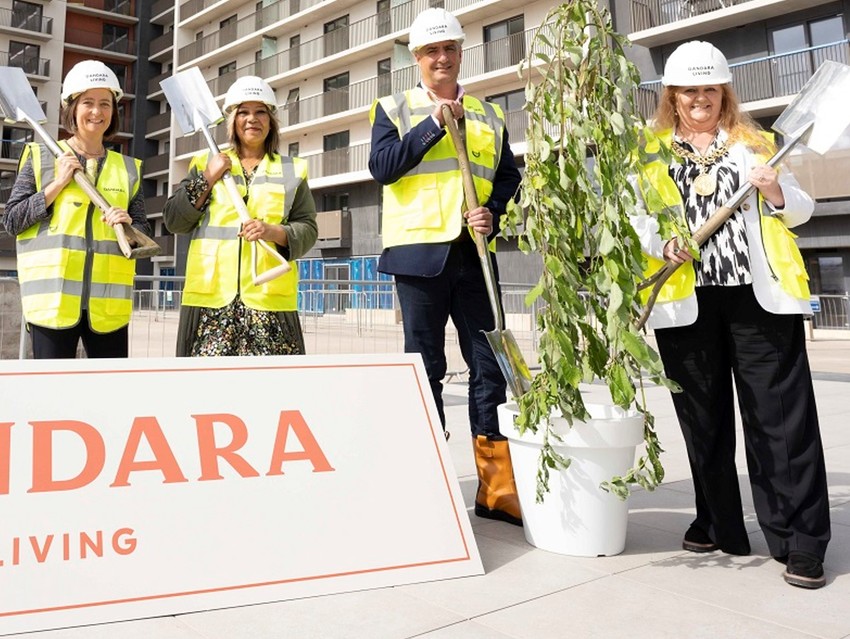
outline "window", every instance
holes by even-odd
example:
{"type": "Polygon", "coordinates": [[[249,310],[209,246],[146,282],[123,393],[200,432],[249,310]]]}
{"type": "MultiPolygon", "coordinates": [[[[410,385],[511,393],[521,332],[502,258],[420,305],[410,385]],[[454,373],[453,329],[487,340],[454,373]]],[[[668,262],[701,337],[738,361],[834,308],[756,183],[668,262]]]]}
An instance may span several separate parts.
{"type": "Polygon", "coordinates": [[[220,77],[230,73],[234,73],[236,70],[236,63],[237,62],[233,61],[219,67],[218,72],[218,76],[220,77]]]}
{"type": "Polygon", "coordinates": [[[298,157],[300,151],[298,141],[293,143],[289,143],[287,150],[287,155],[290,157],[298,157]]]}
{"type": "Polygon", "coordinates": [[[392,65],[390,57],[377,62],[377,96],[383,96],[393,94],[392,87],[392,65]]]}
{"type": "Polygon", "coordinates": [[[289,58],[290,70],[294,69],[300,66],[300,35],[297,35],[290,38],[289,45],[289,58]]]}
{"type": "Polygon", "coordinates": [[[390,0],[377,0],[376,10],[377,26],[377,34],[379,37],[391,33],[392,29],[392,17],[390,0]]]}
{"type": "Polygon", "coordinates": [[[300,88],[294,88],[289,91],[284,107],[288,117],[288,124],[290,125],[299,123],[300,119],[300,88]]]}
{"type": "Polygon", "coordinates": [[[322,199],[322,211],[345,211],[349,210],[349,193],[334,193],[332,192],[323,194],[322,199]]]}
{"type": "Polygon", "coordinates": [[[129,53],[129,28],[110,24],[103,24],[102,46],[104,50],[119,53],[129,53]]]}
{"type": "Polygon", "coordinates": [[[340,74],[327,78],[323,81],[323,102],[324,110],[323,115],[329,115],[347,110],[349,102],[349,72],[340,74]]]}
{"type": "Polygon", "coordinates": [[[42,6],[32,3],[19,0],[14,0],[12,9],[11,26],[15,28],[38,32],[42,32],[42,19],[43,11],[42,6]]]}
{"type": "Polygon", "coordinates": [[[3,158],[18,159],[26,143],[34,141],[34,132],[30,129],[7,126],[3,128],[2,151],[3,158]]]}
{"type": "Polygon", "coordinates": [[[233,15],[221,21],[219,25],[219,45],[227,44],[236,40],[237,34],[237,15],[233,15]]]}
{"type": "Polygon", "coordinates": [[[349,49],[349,17],[346,15],[324,24],[324,36],[325,56],[331,55],[349,49]]]}
{"type": "Polygon", "coordinates": [[[26,73],[38,75],[46,75],[46,73],[40,73],[40,47],[37,45],[9,40],[9,65],[22,68],[26,73]]]}
{"type": "Polygon", "coordinates": [[[485,70],[491,71],[517,65],[525,56],[524,18],[522,15],[484,27],[484,38],[485,70]]]}
{"type": "Polygon", "coordinates": [[[792,95],[798,92],[822,62],[827,59],[831,59],[844,62],[842,45],[837,43],[845,41],[842,16],[838,15],[786,26],[770,30],[771,47],[774,54],[779,55],[773,63],[776,96],[792,95]],[[835,43],[836,47],[823,46],[835,43]],[[780,55],[786,52],[790,55],[780,55]],[[836,57],[837,53],[843,57],[836,57]]]}
{"type": "Polygon", "coordinates": [[[349,147],[350,141],[349,130],[339,132],[326,135],[323,138],[323,176],[335,175],[349,172],[349,147]]]}
{"type": "Polygon", "coordinates": [[[520,141],[525,139],[526,131],[528,123],[528,117],[526,113],[523,109],[525,102],[525,93],[523,89],[505,93],[486,97],[485,100],[500,106],[504,114],[509,138],[512,141],[520,141]]]}

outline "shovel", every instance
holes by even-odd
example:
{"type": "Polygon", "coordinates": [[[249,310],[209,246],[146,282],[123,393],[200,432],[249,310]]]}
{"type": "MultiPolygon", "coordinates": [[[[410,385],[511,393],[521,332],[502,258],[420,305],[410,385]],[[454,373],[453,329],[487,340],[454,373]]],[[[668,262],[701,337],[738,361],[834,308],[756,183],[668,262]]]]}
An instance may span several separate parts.
{"type": "MultiPolygon", "coordinates": [[[[514,397],[518,398],[530,389],[532,378],[529,368],[511,331],[505,329],[501,307],[497,295],[495,277],[486,238],[481,233],[474,231],[474,240],[484,276],[488,296],[496,328],[492,331],[484,331],[501,371],[514,397]]],[[[457,153],[463,181],[463,188],[467,210],[473,210],[479,206],[473,178],[464,142],[448,105],[443,105],[442,112],[449,133],[457,153]]]]}
{"type": "MultiPolygon", "coordinates": [[[[822,64],[776,121],[771,128],[784,135],[786,142],[766,164],[772,167],[778,165],[794,147],[801,143],[814,152],[823,155],[834,148],[850,148],[850,111],[846,106],[846,96],[850,95],[850,66],[832,61],[827,61],[822,64]]],[[[699,247],[716,232],[756,188],[748,183],[743,186],[698,229],[692,235],[693,240],[699,247]]],[[[668,259],[661,268],[638,285],[638,290],[653,287],[644,309],[637,323],[638,330],[645,324],[662,286],[679,265],[668,259]]]]}
{"type": "MultiPolygon", "coordinates": [[[[41,125],[46,118],[23,70],[17,67],[0,67],[0,115],[8,123],[27,122],[39,136],[54,156],[59,157],[65,153],[41,125]]],[[[126,258],[135,259],[157,256],[163,251],[156,242],[127,224],[120,224],[113,227],[121,250],[126,258]]],[[[83,171],[77,170],[74,174],[74,179],[96,206],[105,213],[112,207],[99,192],[83,171]]]]}
{"type": "MultiPolygon", "coordinates": [[[[205,138],[211,156],[221,153],[208,128],[221,122],[224,118],[200,70],[196,66],[160,81],[161,86],[184,137],[199,131],[205,138]]],[[[291,270],[289,263],[276,249],[263,240],[250,243],[252,254],[252,277],[254,285],[259,285],[283,275],[291,270]],[[257,243],[281,264],[262,273],[257,274],[257,243]]],[[[234,180],[232,173],[227,170],[221,178],[242,223],[251,220],[251,216],[234,180]]]]}

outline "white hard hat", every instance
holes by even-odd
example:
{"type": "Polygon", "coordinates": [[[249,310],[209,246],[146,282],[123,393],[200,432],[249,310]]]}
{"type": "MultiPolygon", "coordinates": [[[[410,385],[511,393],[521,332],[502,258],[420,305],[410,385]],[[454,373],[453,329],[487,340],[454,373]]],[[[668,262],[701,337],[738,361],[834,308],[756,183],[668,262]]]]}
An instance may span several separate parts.
{"type": "Polygon", "coordinates": [[[263,103],[274,113],[277,109],[275,94],[272,88],[261,78],[257,76],[244,76],[237,79],[231,86],[226,93],[223,107],[224,113],[229,113],[232,109],[245,102],[259,102],[263,103]]]}
{"type": "Polygon", "coordinates": [[[419,13],[411,25],[409,35],[409,48],[412,53],[424,45],[451,40],[461,44],[465,41],[465,35],[457,18],[443,8],[428,8],[419,13]]]}
{"type": "Polygon", "coordinates": [[[63,104],[67,104],[74,97],[90,89],[97,88],[106,88],[113,92],[116,100],[120,100],[123,95],[117,76],[111,69],[102,62],[97,60],[86,60],[76,63],[68,72],[62,85],[61,99],[63,104]]]}
{"type": "Polygon", "coordinates": [[[727,84],[733,80],[727,60],[720,50],[710,43],[702,41],[690,41],[679,46],[669,57],[666,63],[662,82],[663,86],[698,86],[727,84]]]}

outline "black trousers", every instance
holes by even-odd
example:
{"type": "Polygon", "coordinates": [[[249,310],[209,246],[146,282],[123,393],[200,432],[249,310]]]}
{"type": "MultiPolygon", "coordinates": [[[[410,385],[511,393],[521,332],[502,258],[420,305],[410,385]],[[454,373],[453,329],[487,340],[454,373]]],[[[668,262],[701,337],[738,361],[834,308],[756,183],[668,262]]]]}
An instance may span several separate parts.
{"type": "Polygon", "coordinates": [[[758,303],[750,286],[696,288],[700,315],[693,325],[656,330],[656,338],[667,376],[677,382],[684,390],[672,396],[687,448],[696,493],[696,525],[708,533],[725,553],[746,554],[751,550],[744,524],[735,460],[735,420],[733,398],[733,377],[742,421],[749,478],[757,517],[772,556],[781,557],[794,550],[805,551],[823,559],[830,536],[829,507],[825,466],[812,381],[806,350],[802,316],[767,313],[758,303]]]}
{"type": "Polygon", "coordinates": [[[89,323],[88,313],[84,310],[77,325],[73,327],[61,329],[54,329],[30,325],[34,359],[72,359],[76,357],[78,345],[81,339],[88,358],[128,358],[128,326],[107,333],[96,333],[90,328],[89,323]]]}
{"type": "Polygon", "coordinates": [[[402,313],[406,352],[421,353],[442,424],[445,428],[445,417],[442,396],[442,381],[447,371],[445,348],[446,325],[450,316],[457,331],[462,355],[469,369],[469,396],[468,409],[472,436],[485,435],[492,439],[505,439],[500,435],[496,407],[506,401],[506,382],[483,331],[493,331],[495,324],[474,242],[459,242],[452,245],[444,269],[435,277],[423,277],[395,275],[399,300],[402,313]]]}

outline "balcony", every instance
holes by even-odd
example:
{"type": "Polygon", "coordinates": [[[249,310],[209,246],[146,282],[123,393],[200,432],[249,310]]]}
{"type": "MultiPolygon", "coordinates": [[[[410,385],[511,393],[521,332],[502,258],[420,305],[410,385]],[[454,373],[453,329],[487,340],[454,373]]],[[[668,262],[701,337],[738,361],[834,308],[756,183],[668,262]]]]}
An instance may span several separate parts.
{"type": "Polygon", "coordinates": [[[370,148],[370,143],[364,143],[320,153],[302,156],[308,163],[308,178],[311,180],[336,176],[354,172],[367,171],[370,148]]]}
{"type": "Polygon", "coordinates": [[[147,137],[159,137],[155,134],[167,133],[170,131],[171,123],[171,111],[150,117],[147,121],[146,126],[147,137]]]}
{"type": "Polygon", "coordinates": [[[319,249],[340,248],[350,248],[351,244],[351,215],[349,210],[343,210],[317,212],[318,235],[315,247],[319,249]]]}
{"type": "MultiPolygon", "coordinates": [[[[22,140],[12,140],[2,139],[0,142],[0,159],[9,160],[17,162],[25,145],[29,142],[22,140]]],[[[5,203],[6,198],[2,199],[5,203]]]]}
{"type": "MultiPolygon", "coordinates": [[[[202,150],[207,150],[207,145],[205,139],[202,135],[196,133],[189,136],[181,137],[176,140],[176,157],[188,154],[194,154],[202,150]]],[[[211,130],[213,139],[219,147],[229,144],[226,127],[223,124],[215,127],[211,130]]]]}
{"type": "Polygon", "coordinates": [[[170,158],[168,152],[145,159],[143,167],[143,175],[146,179],[152,175],[168,171],[170,158]]]}
{"type": "Polygon", "coordinates": [[[50,60],[45,58],[41,58],[34,56],[16,54],[11,56],[9,52],[5,51],[0,51],[0,66],[9,66],[22,68],[27,75],[45,80],[49,79],[50,67],[50,60]]]}
{"type": "Polygon", "coordinates": [[[145,207],[148,218],[151,218],[161,217],[165,203],[168,199],[168,195],[158,195],[160,196],[146,197],[145,200],[145,207]]]}
{"type": "Polygon", "coordinates": [[[174,31],[168,31],[157,37],[151,41],[149,54],[151,59],[155,58],[160,54],[165,53],[173,47],[174,39],[174,31]]]}
{"type": "MultiPolygon", "coordinates": [[[[730,65],[735,90],[740,101],[750,113],[755,116],[779,113],[780,105],[769,105],[767,109],[760,107],[759,102],[781,98],[789,98],[797,94],[823,61],[830,60],[846,64],[850,61],[850,40],[845,40],[840,42],[767,57],[730,65]]],[[[647,119],[651,117],[655,110],[662,90],[661,80],[640,83],[637,99],[640,113],[647,119]]]]}
{"type": "MultiPolygon", "coordinates": [[[[113,21],[125,18],[127,22],[137,22],[137,19],[131,13],[131,4],[130,0],[85,0],[74,2],[68,2],[67,7],[68,11],[102,17],[106,14],[113,21]]],[[[139,2],[144,0],[136,0],[139,2]]]]}
{"type": "Polygon", "coordinates": [[[36,15],[26,13],[25,11],[2,8],[0,11],[0,28],[4,29],[8,28],[22,30],[29,32],[28,34],[45,40],[49,39],[52,32],[53,18],[47,18],[36,15]]]}
{"type": "Polygon", "coordinates": [[[154,77],[149,80],[147,89],[149,98],[154,95],[162,93],[161,85],[160,84],[162,80],[166,78],[171,77],[172,73],[171,72],[167,72],[154,77]]]}
{"type": "Polygon", "coordinates": [[[784,16],[793,12],[828,3],[831,0],[630,0],[630,13],[631,23],[629,39],[634,43],[647,47],[653,47],[677,41],[692,39],[713,32],[775,17],[784,16]]]}
{"type": "Polygon", "coordinates": [[[164,25],[169,24],[173,24],[174,20],[174,10],[175,4],[174,0],[156,0],[153,4],[151,11],[152,22],[156,24],[160,24],[164,25]]]}
{"type": "Polygon", "coordinates": [[[81,47],[103,54],[114,54],[123,59],[134,58],[136,47],[135,39],[131,36],[116,38],[109,37],[101,31],[88,31],[76,28],[66,30],[66,45],[81,47]]]}

